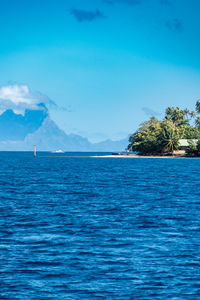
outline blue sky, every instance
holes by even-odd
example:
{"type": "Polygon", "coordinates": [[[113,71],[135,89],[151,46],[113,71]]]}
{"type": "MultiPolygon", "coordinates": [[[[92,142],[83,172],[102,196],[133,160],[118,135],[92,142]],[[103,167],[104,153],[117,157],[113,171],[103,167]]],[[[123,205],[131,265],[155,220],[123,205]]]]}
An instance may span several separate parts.
{"type": "Polygon", "coordinates": [[[0,1],[0,32],[1,38],[0,61],[1,70],[0,75],[0,86],[16,83],[28,86],[33,92],[38,91],[47,96],[57,104],[58,108],[50,108],[50,114],[57,124],[68,133],[76,133],[87,137],[92,141],[99,141],[107,138],[120,139],[135,131],[140,123],[152,115],[161,116],[167,106],[179,106],[193,109],[195,103],[200,97],[200,61],[199,57],[200,39],[200,21],[199,17],[200,5],[200,0],[70,0],[17,0],[0,1]]]}

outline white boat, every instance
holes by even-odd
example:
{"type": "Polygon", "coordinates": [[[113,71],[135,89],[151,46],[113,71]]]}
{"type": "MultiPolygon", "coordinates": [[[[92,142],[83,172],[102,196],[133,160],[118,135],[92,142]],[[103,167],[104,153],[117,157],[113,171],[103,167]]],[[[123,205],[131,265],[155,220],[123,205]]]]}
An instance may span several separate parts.
{"type": "Polygon", "coordinates": [[[63,152],[60,148],[59,150],[54,151],[51,153],[64,153],[64,150],[63,152]]]}

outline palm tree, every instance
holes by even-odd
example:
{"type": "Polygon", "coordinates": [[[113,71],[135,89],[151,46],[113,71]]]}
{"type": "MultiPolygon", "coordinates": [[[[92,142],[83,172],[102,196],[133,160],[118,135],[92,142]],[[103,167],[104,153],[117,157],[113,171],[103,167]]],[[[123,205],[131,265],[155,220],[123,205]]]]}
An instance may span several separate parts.
{"type": "Polygon", "coordinates": [[[195,118],[196,115],[194,111],[190,112],[190,114],[191,118],[195,118]]]}
{"type": "Polygon", "coordinates": [[[198,129],[200,129],[200,117],[197,117],[195,121],[195,124],[198,129]]]}
{"type": "Polygon", "coordinates": [[[185,113],[180,108],[176,108],[174,115],[174,120],[175,122],[179,122],[183,120],[184,120],[185,113]]]}
{"type": "Polygon", "coordinates": [[[171,118],[173,114],[175,109],[173,108],[175,107],[167,107],[166,112],[165,110],[166,118],[167,119],[171,119],[171,118]]]}
{"type": "Polygon", "coordinates": [[[190,116],[190,112],[187,108],[183,111],[187,119],[188,119],[189,114],[190,116]]]}
{"type": "Polygon", "coordinates": [[[162,152],[169,153],[173,154],[174,150],[175,150],[178,148],[179,142],[179,136],[176,129],[175,125],[171,122],[169,121],[163,122],[162,129],[159,137],[160,143],[162,150],[162,152]]]}
{"type": "Polygon", "coordinates": [[[196,103],[196,111],[199,115],[200,113],[200,101],[199,99],[196,103]]]}

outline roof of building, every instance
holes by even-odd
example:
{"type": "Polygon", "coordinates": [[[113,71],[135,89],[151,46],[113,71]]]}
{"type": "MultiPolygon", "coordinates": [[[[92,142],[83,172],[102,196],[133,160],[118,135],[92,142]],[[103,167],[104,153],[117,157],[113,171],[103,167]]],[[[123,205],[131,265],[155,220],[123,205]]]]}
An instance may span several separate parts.
{"type": "Polygon", "coordinates": [[[187,141],[190,141],[196,144],[198,140],[196,139],[180,139],[179,142],[179,146],[184,147],[188,147],[189,146],[189,142],[187,141]]]}

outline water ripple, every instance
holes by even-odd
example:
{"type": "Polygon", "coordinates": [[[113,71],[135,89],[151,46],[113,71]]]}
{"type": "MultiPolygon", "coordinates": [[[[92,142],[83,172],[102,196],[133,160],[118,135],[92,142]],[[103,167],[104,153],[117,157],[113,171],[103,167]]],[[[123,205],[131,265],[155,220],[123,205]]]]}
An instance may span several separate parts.
{"type": "Polygon", "coordinates": [[[48,157],[43,154],[33,160],[31,153],[1,153],[0,184],[0,299],[139,299],[199,299],[200,290],[200,220],[199,159],[114,159],[59,157],[48,157]]]}

